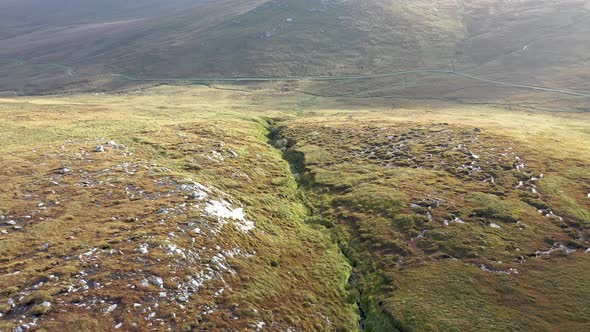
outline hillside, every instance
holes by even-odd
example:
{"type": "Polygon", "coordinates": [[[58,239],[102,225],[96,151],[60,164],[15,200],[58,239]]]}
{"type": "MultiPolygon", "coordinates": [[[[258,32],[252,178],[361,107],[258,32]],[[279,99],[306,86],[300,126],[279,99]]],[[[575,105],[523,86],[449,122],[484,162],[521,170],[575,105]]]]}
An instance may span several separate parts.
{"type": "Polygon", "coordinates": [[[590,259],[589,113],[545,112],[525,108],[405,101],[393,107],[386,100],[315,97],[294,92],[277,92],[277,86],[259,85],[246,89],[233,86],[203,87],[163,87],[119,95],[92,95],[0,98],[0,182],[0,329],[6,331],[212,331],[389,331],[584,331],[590,329],[589,263],[590,259]]]}
{"type": "Polygon", "coordinates": [[[581,0],[0,0],[0,332],[222,331],[231,332],[287,332],[590,331],[590,69],[590,2],[581,0]]]}
{"type": "MultiPolygon", "coordinates": [[[[118,15],[96,19],[82,24],[63,26],[50,26],[0,39],[0,57],[5,63],[0,69],[6,78],[1,83],[0,89],[21,92],[47,91],[54,87],[71,89],[109,87],[132,83],[119,76],[95,76],[115,73],[148,78],[181,78],[204,77],[375,74],[418,68],[452,69],[492,78],[538,85],[553,86],[576,90],[590,90],[588,77],[590,22],[587,18],[590,10],[585,1],[490,1],[474,0],[402,1],[252,0],[248,1],[221,0],[200,2],[189,6],[187,1],[176,4],[182,10],[154,15],[153,11],[122,7],[118,15]],[[73,72],[50,66],[33,66],[42,63],[56,63],[73,67],[73,72]],[[125,11],[133,11],[136,15],[125,15],[125,11]]],[[[448,92],[461,88],[462,84],[453,78],[449,85],[434,78],[435,82],[425,89],[417,84],[414,90],[422,91],[443,85],[448,92]]]]}

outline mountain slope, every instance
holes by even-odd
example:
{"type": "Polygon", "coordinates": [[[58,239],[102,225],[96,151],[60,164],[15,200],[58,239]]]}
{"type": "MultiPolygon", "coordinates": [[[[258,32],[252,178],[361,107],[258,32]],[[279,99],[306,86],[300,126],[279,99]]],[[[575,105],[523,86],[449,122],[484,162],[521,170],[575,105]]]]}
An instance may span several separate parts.
{"type": "Polygon", "coordinates": [[[0,38],[9,38],[38,30],[52,27],[104,22],[106,21],[125,20],[135,18],[150,17],[172,12],[201,2],[204,0],[174,0],[170,1],[148,0],[138,0],[130,2],[111,0],[94,1],[90,0],[4,0],[0,4],[0,38]]]}
{"type": "MultiPolygon", "coordinates": [[[[26,85],[34,81],[39,86],[27,88],[41,90],[54,86],[65,87],[104,80],[92,75],[110,73],[155,78],[368,74],[418,68],[455,69],[498,79],[590,91],[588,76],[590,33],[589,6],[582,0],[547,1],[451,0],[426,1],[342,0],[252,0],[246,1],[218,0],[193,3],[181,0],[175,7],[183,10],[155,15],[148,2],[140,7],[121,8],[121,13],[75,25],[50,26],[0,40],[0,57],[4,64],[0,69],[12,82],[1,81],[0,89],[26,91],[26,85]],[[52,68],[25,69],[14,63],[15,58],[37,63],[57,63],[72,66],[81,77],[73,78],[60,71],[44,72],[52,68]]],[[[448,89],[458,89],[457,82],[453,82],[448,89]]],[[[448,84],[436,82],[440,87],[448,84]]]]}

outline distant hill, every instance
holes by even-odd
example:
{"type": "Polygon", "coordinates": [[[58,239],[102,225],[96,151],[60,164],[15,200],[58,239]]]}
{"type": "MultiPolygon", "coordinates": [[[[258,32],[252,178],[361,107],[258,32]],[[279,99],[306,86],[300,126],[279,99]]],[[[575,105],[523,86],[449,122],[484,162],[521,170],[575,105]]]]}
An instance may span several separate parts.
{"type": "Polygon", "coordinates": [[[138,1],[130,4],[108,1],[100,3],[58,0],[30,1],[21,2],[11,1],[0,6],[0,20],[4,26],[0,42],[1,73],[0,90],[41,91],[104,82],[123,84],[120,77],[92,76],[96,74],[114,73],[153,78],[371,74],[418,68],[454,69],[514,81],[576,89],[590,89],[590,14],[590,6],[583,0],[550,1],[546,0],[505,1],[501,0],[409,0],[395,1],[373,0],[264,0],[138,1]],[[56,67],[30,66],[35,63],[58,63],[73,67],[78,77],[56,67]],[[28,66],[13,62],[17,59],[28,61],[28,66]]]}

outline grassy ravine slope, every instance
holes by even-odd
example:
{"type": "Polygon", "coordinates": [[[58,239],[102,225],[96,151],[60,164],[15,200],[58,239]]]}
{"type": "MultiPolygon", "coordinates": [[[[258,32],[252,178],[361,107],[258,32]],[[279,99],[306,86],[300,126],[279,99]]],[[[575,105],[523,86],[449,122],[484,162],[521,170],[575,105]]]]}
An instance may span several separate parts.
{"type": "Polygon", "coordinates": [[[186,92],[170,89],[155,90],[151,96],[82,96],[66,98],[26,98],[0,101],[1,170],[0,175],[0,330],[11,331],[18,326],[43,331],[110,331],[114,329],[144,331],[196,331],[200,330],[263,331],[355,330],[357,326],[356,305],[347,303],[346,288],[350,267],[324,229],[303,223],[308,212],[297,196],[296,183],[280,153],[267,143],[264,111],[254,115],[247,113],[263,107],[241,100],[230,101],[228,93],[203,88],[186,92]],[[94,152],[98,145],[103,145],[106,152],[94,152]],[[231,110],[238,105],[242,111],[231,110]]]}
{"type": "Polygon", "coordinates": [[[18,326],[43,331],[179,330],[276,331],[355,331],[360,318],[365,331],[582,331],[590,329],[589,267],[590,175],[590,115],[586,113],[547,112],[426,102],[398,101],[395,107],[385,99],[325,98],[290,92],[288,86],[162,87],[125,94],[0,98],[0,278],[0,330],[11,331],[18,326]],[[93,152],[101,144],[106,152],[93,152]]]}
{"type": "Polygon", "coordinates": [[[403,331],[580,331],[590,329],[590,277],[587,272],[590,267],[590,156],[588,115],[553,115],[549,113],[531,113],[484,108],[442,109],[413,109],[337,111],[312,112],[295,119],[287,119],[278,130],[276,144],[286,148],[286,156],[301,174],[301,182],[317,215],[310,222],[328,226],[337,234],[344,253],[352,260],[358,300],[366,318],[363,323],[366,331],[388,331],[396,328],[403,331]]]}

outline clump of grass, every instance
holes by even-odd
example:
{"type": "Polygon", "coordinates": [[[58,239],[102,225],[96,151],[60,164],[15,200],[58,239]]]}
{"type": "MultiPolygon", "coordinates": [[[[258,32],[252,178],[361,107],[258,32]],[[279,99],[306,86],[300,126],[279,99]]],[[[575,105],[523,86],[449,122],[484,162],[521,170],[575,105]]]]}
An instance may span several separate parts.
{"type": "Polygon", "coordinates": [[[399,214],[394,218],[393,223],[394,227],[399,230],[406,233],[417,228],[422,228],[425,224],[429,222],[429,218],[423,215],[411,214],[399,214]]]}
{"type": "Polygon", "coordinates": [[[470,196],[469,200],[471,205],[476,207],[473,211],[475,216],[495,220],[506,222],[515,223],[517,220],[517,216],[512,205],[492,194],[479,193],[475,193],[470,196]]]}
{"type": "Polygon", "coordinates": [[[382,186],[371,184],[355,187],[352,192],[339,196],[335,197],[333,201],[333,205],[343,205],[360,211],[379,214],[385,217],[393,218],[408,204],[406,196],[402,193],[396,191],[386,190],[382,186]]]}
{"type": "Polygon", "coordinates": [[[49,313],[52,309],[50,306],[36,305],[35,305],[30,309],[29,314],[30,314],[34,316],[39,316],[44,315],[49,313]]]}

